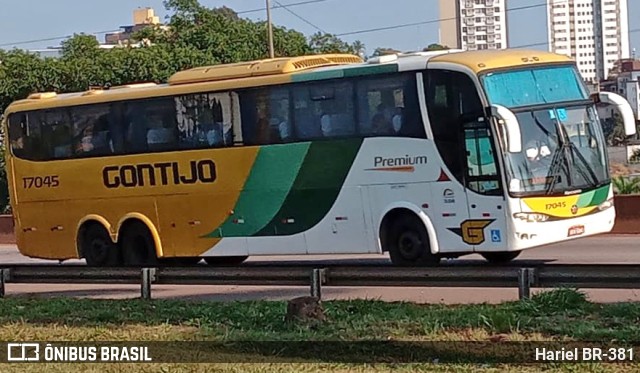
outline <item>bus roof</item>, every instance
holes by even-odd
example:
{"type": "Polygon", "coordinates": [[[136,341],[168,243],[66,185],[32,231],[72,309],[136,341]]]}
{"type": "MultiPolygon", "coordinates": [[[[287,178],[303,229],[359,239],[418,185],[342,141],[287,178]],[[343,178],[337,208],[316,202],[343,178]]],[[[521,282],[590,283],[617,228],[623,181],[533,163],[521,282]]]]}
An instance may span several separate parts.
{"type": "Polygon", "coordinates": [[[506,49],[502,50],[492,50],[470,51],[459,53],[453,53],[440,55],[432,58],[431,62],[445,62],[457,64],[468,67],[476,73],[480,73],[486,71],[528,64],[569,63],[573,61],[569,56],[543,51],[522,49],[506,49]]]}
{"type": "Polygon", "coordinates": [[[572,61],[569,57],[542,51],[515,49],[513,50],[496,50],[470,51],[450,50],[408,53],[373,58],[366,62],[357,56],[345,54],[331,54],[278,58],[194,68],[179,72],[170,77],[167,84],[145,83],[132,84],[104,89],[100,88],[79,92],[60,94],[53,92],[32,93],[28,98],[12,102],[6,113],[70,106],[154,97],[247,88],[258,86],[346,77],[426,68],[428,61],[449,63],[463,65],[478,73],[482,71],[521,65],[525,63],[538,64],[572,61]]]}

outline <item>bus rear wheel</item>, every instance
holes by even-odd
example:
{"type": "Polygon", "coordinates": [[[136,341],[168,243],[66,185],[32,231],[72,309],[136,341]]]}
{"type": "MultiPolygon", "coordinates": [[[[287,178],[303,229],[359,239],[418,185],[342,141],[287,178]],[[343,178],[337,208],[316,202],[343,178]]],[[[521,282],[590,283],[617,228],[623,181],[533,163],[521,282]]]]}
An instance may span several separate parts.
{"type": "Polygon", "coordinates": [[[219,257],[205,257],[204,259],[207,264],[211,266],[228,266],[239,265],[248,259],[248,256],[221,256],[219,257]]]}
{"type": "Polygon", "coordinates": [[[510,252],[493,252],[481,253],[482,256],[489,262],[493,264],[505,264],[511,261],[516,258],[520,255],[521,251],[512,251],[510,252]]]}
{"type": "Polygon", "coordinates": [[[122,257],[118,246],[112,241],[109,233],[101,224],[90,224],[90,225],[83,229],[80,241],[80,250],[86,261],[87,265],[104,267],[107,266],[117,266],[122,264],[122,257]]]}
{"type": "Polygon", "coordinates": [[[401,266],[413,266],[417,265],[428,266],[434,266],[440,263],[440,257],[432,254],[428,234],[421,220],[416,216],[407,214],[398,217],[392,224],[387,244],[391,260],[394,265],[401,266]]]}
{"type": "Polygon", "coordinates": [[[143,223],[139,221],[133,221],[125,225],[118,241],[120,245],[125,266],[135,266],[158,265],[158,260],[156,250],[156,246],[152,235],[147,226],[143,223]]]}

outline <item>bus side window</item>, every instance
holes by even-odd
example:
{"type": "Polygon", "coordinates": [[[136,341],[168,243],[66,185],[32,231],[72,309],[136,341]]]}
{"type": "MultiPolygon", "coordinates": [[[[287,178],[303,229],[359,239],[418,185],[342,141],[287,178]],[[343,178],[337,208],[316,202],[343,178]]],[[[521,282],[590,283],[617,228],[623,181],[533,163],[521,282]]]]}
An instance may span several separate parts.
{"type": "Polygon", "coordinates": [[[478,96],[476,86],[470,78],[465,76],[465,79],[460,79],[459,84],[459,99],[457,100],[460,104],[463,129],[464,131],[464,144],[466,151],[466,167],[467,171],[466,180],[468,188],[478,193],[485,194],[495,194],[500,192],[500,186],[497,169],[493,140],[489,124],[484,115],[482,104],[478,96]]]}
{"type": "Polygon", "coordinates": [[[9,126],[9,138],[11,149],[14,155],[20,158],[29,159],[28,154],[28,150],[27,143],[28,145],[27,126],[27,113],[19,113],[10,115],[8,120],[9,126]]]}
{"type": "Polygon", "coordinates": [[[465,125],[465,143],[467,151],[467,187],[479,193],[486,194],[492,194],[499,191],[499,184],[496,161],[495,160],[491,133],[486,122],[470,122],[465,125]]]}
{"type": "Polygon", "coordinates": [[[71,142],[69,152],[66,151],[66,143],[55,148],[57,155],[55,158],[67,158],[72,155],[80,157],[112,154],[112,149],[110,143],[109,121],[110,105],[104,104],[71,108],[71,117],[74,125],[68,128],[63,124],[61,129],[59,129],[59,136],[63,138],[72,132],[71,142]]]}
{"type": "Polygon", "coordinates": [[[346,137],[353,136],[356,132],[354,93],[354,86],[352,82],[342,82],[327,81],[329,82],[314,83],[294,88],[295,106],[295,126],[296,132],[303,141],[319,137],[326,138],[346,137]]]}
{"type": "Polygon", "coordinates": [[[411,72],[404,74],[395,74],[385,77],[368,77],[358,80],[357,84],[358,114],[359,121],[358,128],[360,135],[367,136],[402,136],[422,138],[426,136],[420,114],[415,77],[411,72]]]}
{"type": "Polygon", "coordinates": [[[248,145],[263,145],[276,144],[293,141],[295,137],[294,130],[292,126],[290,96],[289,88],[283,87],[275,87],[271,88],[262,88],[241,93],[241,111],[243,135],[243,141],[248,145]]]}
{"type": "Polygon", "coordinates": [[[461,143],[463,141],[460,134],[462,130],[461,115],[458,99],[459,99],[459,94],[456,82],[459,78],[456,72],[441,70],[428,70],[424,74],[428,115],[437,148],[446,166],[456,179],[463,184],[464,176],[464,171],[463,158],[464,147],[461,143]]]}
{"type": "Polygon", "coordinates": [[[429,117],[438,149],[444,161],[456,178],[467,187],[479,193],[493,194],[499,191],[499,182],[491,133],[488,123],[484,117],[483,106],[474,83],[470,77],[464,73],[444,70],[427,70],[426,77],[427,101],[429,117]]]}

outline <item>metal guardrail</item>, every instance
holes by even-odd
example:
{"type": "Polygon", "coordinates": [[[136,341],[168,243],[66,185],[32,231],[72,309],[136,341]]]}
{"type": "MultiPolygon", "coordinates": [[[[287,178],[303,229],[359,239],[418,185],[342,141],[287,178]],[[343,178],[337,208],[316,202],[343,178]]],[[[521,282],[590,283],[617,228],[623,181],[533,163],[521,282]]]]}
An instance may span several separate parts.
{"type": "Polygon", "coordinates": [[[35,266],[8,266],[0,269],[0,297],[4,297],[6,283],[27,283],[54,284],[58,283],[93,284],[137,284],[141,286],[141,298],[151,299],[152,285],[240,285],[263,286],[310,286],[311,295],[320,298],[324,286],[351,287],[440,287],[444,288],[467,287],[518,288],[520,300],[529,298],[531,288],[548,288],[567,287],[589,289],[595,288],[608,289],[640,289],[640,265],[556,265],[521,267],[450,267],[404,268],[385,266],[330,266],[319,268],[305,266],[221,267],[109,268],[97,268],[82,266],[39,265],[35,266]]]}

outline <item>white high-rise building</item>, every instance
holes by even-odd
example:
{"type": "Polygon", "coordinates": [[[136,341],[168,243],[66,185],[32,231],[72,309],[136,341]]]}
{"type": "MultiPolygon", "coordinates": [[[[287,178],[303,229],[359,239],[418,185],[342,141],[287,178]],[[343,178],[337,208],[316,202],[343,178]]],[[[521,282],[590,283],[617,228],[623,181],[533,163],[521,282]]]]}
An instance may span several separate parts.
{"type": "Polygon", "coordinates": [[[549,47],[550,51],[568,55],[575,59],[584,80],[595,83],[607,79],[609,71],[617,60],[629,58],[629,29],[627,0],[547,0],[549,47]]]}
{"type": "Polygon", "coordinates": [[[440,0],[439,4],[440,12],[440,44],[453,48],[470,50],[493,49],[502,49],[507,48],[508,42],[507,37],[506,0],[440,0]]]}

